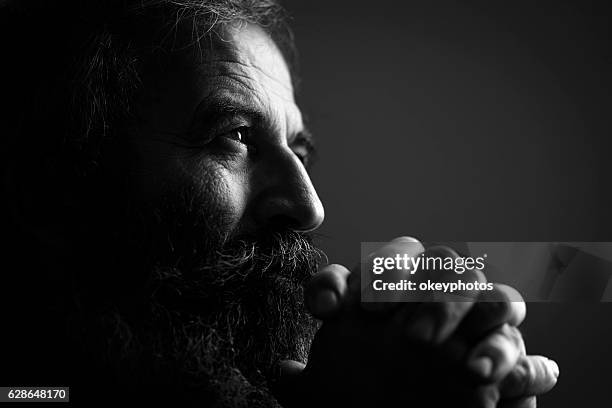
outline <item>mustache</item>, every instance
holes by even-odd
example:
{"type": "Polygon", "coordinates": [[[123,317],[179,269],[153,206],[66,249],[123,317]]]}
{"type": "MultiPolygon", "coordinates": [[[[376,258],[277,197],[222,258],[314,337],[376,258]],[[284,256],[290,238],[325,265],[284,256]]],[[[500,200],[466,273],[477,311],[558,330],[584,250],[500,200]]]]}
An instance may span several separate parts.
{"type": "Polygon", "coordinates": [[[255,235],[243,236],[233,239],[224,245],[221,249],[214,251],[213,262],[208,263],[199,270],[203,271],[207,269],[243,271],[245,266],[258,265],[260,274],[264,274],[274,267],[284,274],[291,274],[287,277],[295,276],[296,272],[300,270],[309,270],[316,269],[321,260],[325,258],[324,252],[314,246],[310,235],[291,231],[283,232],[268,232],[255,235]]]}
{"type": "Polygon", "coordinates": [[[251,235],[241,235],[225,242],[215,249],[209,249],[205,255],[197,254],[191,259],[183,259],[177,266],[159,265],[153,270],[148,286],[153,299],[158,301],[162,304],[195,312],[194,308],[216,309],[223,303],[227,304],[250,298],[256,293],[275,291],[279,288],[289,288],[293,291],[300,289],[313,276],[321,263],[327,259],[325,253],[314,245],[312,235],[290,231],[269,231],[251,235]]]}
{"type": "Polygon", "coordinates": [[[213,253],[209,259],[191,269],[161,266],[154,269],[150,287],[152,311],[155,316],[166,316],[171,320],[196,322],[200,332],[215,333],[230,343],[227,348],[233,350],[231,360],[250,378],[255,378],[263,372],[269,372],[278,360],[286,358],[305,361],[316,326],[314,321],[305,309],[303,298],[304,285],[316,271],[320,261],[324,254],[312,244],[312,238],[308,235],[287,231],[254,236],[243,236],[227,242],[213,253]]]}

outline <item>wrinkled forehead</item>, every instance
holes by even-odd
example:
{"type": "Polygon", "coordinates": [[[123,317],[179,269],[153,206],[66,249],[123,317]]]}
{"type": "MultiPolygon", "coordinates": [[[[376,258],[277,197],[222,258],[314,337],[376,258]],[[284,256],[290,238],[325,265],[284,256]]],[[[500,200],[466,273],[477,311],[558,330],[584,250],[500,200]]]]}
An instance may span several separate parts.
{"type": "MultiPolygon", "coordinates": [[[[301,113],[295,101],[291,73],[282,53],[272,38],[260,27],[254,24],[239,24],[225,25],[196,41],[191,40],[192,34],[186,26],[179,35],[184,37],[176,42],[184,45],[168,55],[168,67],[161,79],[155,74],[152,85],[158,92],[155,98],[164,110],[164,116],[172,115],[171,122],[182,127],[187,126],[189,118],[200,103],[213,99],[231,99],[255,108],[283,125],[283,131],[292,132],[303,126],[301,113]]],[[[152,118],[156,123],[159,118],[152,118]]]]}
{"type": "Polygon", "coordinates": [[[300,113],[294,98],[294,91],[290,71],[281,51],[271,37],[259,26],[252,24],[236,24],[226,26],[212,37],[213,39],[208,48],[209,52],[204,54],[199,65],[199,71],[202,82],[202,87],[213,91],[226,90],[236,92],[240,96],[253,99],[249,103],[270,108],[282,107],[283,113],[301,121],[300,113]]]}
{"type": "Polygon", "coordinates": [[[265,81],[270,81],[270,85],[274,85],[274,90],[290,99],[293,99],[293,91],[292,80],[288,66],[282,52],[269,34],[260,26],[247,23],[237,23],[224,26],[214,35],[205,64],[218,64],[227,68],[231,71],[265,81]]]}

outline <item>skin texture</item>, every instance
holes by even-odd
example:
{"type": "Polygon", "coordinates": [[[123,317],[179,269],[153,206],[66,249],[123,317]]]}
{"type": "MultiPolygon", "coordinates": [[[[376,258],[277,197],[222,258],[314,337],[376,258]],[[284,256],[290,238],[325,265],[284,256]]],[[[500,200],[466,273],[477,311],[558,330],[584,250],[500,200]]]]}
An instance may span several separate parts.
{"type": "Polygon", "coordinates": [[[305,168],[309,152],[302,117],[294,99],[291,78],[281,53],[267,34],[259,26],[229,27],[218,44],[202,59],[195,46],[175,54],[164,79],[153,86],[153,90],[142,98],[139,115],[143,125],[134,143],[136,158],[132,172],[133,184],[145,201],[155,203],[166,190],[175,188],[192,189],[203,196],[216,198],[212,211],[220,210],[226,220],[226,233],[247,234],[280,222],[297,231],[309,231],[319,226],[324,219],[324,210],[305,168]],[[221,115],[213,111],[213,106],[220,106],[221,115]],[[229,104],[237,113],[227,113],[229,104]],[[242,142],[236,140],[241,128],[242,142]]]}
{"type": "MultiPolygon", "coordinates": [[[[286,377],[294,395],[302,389],[323,388],[331,395],[330,384],[348,383],[358,390],[378,390],[374,396],[362,393],[356,394],[344,393],[335,401],[307,400],[306,405],[313,403],[331,406],[335,403],[368,406],[377,402],[392,406],[402,406],[416,403],[428,406],[525,407],[535,406],[535,396],[546,392],[554,386],[559,373],[557,364],[541,356],[527,356],[523,340],[517,327],[525,317],[525,305],[515,290],[503,285],[496,285],[494,291],[480,293],[472,302],[454,302],[450,300],[418,304],[385,303],[376,308],[360,301],[359,267],[351,271],[340,265],[327,265],[312,279],[307,290],[306,301],[311,311],[324,322],[313,345],[308,365],[304,367],[291,362],[285,362],[286,377]],[[411,394],[398,393],[397,389],[408,382],[413,384],[411,394]],[[349,367],[354,356],[359,356],[359,367],[345,370],[337,367],[349,367]],[[330,358],[334,364],[324,364],[330,358]],[[321,294],[331,292],[334,296],[321,294]]],[[[403,237],[391,242],[375,255],[384,255],[395,251],[405,253],[415,249],[414,256],[425,251],[427,256],[458,256],[447,247],[417,248],[415,239],[403,237]]],[[[483,275],[477,272],[475,278],[486,281],[483,275]]],[[[304,406],[299,401],[295,406],[304,406]]]]}
{"type": "MultiPolygon", "coordinates": [[[[308,159],[308,140],[300,111],[295,102],[290,74],[281,53],[267,34],[259,26],[247,25],[228,26],[205,54],[198,45],[174,50],[162,74],[149,81],[149,91],[141,96],[138,112],[141,124],[132,141],[134,158],[130,172],[130,180],[136,194],[142,201],[156,207],[165,195],[174,190],[185,190],[206,198],[209,207],[202,210],[223,220],[218,231],[223,238],[251,234],[280,225],[295,231],[306,232],[317,228],[325,218],[323,208],[306,170],[308,159]]],[[[498,404],[509,407],[534,406],[534,396],[553,388],[559,369],[543,357],[526,356],[524,344],[517,327],[525,316],[525,307],[507,287],[499,286],[495,290],[502,299],[495,308],[486,303],[442,301],[437,303],[396,307],[386,305],[374,310],[365,310],[359,302],[359,273],[338,265],[324,267],[314,278],[305,292],[311,314],[324,322],[316,336],[307,366],[291,361],[281,364],[282,375],[276,388],[280,400],[287,406],[348,404],[365,405],[395,391],[397,385],[413,383],[414,389],[451,390],[443,396],[466,406],[492,407],[498,404]],[[382,345],[385,353],[364,353],[382,345]],[[386,373],[373,379],[373,373],[386,373]],[[399,352],[403,358],[394,359],[399,352]]],[[[424,395],[403,395],[388,402],[402,404],[425,401],[424,395]]],[[[454,252],[447,248],[435,248],[437,254],[454,256],[454,252]]],[[[393,241],[390,245],[401,245],[410,237],[393,241]]],[[[485,281],[482,273],[474,278],[485,281]]]]}

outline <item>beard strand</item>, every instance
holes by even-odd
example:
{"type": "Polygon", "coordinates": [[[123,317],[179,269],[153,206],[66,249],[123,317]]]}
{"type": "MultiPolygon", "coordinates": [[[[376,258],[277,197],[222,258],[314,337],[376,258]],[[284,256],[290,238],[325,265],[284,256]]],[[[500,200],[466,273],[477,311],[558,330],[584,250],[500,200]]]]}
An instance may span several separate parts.
{"type": "Polygon", "coordinates": [[[233,353],[233,361],[247,376],[253,376],[261,372],[267,374],[279,359],[289,358],[305,362],[315,324],[305,310],[303,299],[304,285],[316,271],[321,252],[313,247],[309,239],[297,232],[273,233],[256,241],[244,238],[235,240],[209,256],[205,262],[188,270],[159,265],[153,269],[148,287],[151,294],[150,303],[157,315],[163,313],[214,332],[227,342],[233,353]]]}
{"type": "Polygon", "coordinates": [[[94,356],[98,366],[110,371],[114,381],[132,389],[137,383],[143,387],[162,386],[173,401],[179,394],[184,401],[205,401],[212,406],[271,406],[274,400],[269,391],[268,383],[275,378],[277,363],[285,358],[305,362],[317,324],[306,311],[303,300],[303,285],[316,271],[323,252],[314,247],[309,236],[295,232],[285,231],[264,233],[232,239],[213,249],[210,242],[205,255],[201,251],[190,251],[172,246],[172,253],[188,254],[173,262],[157,263],[151,269],[141,296],[123,297],[115,301],[94,319],[98,326],[85,343],[90,350],[104,350],[94,356]]]}

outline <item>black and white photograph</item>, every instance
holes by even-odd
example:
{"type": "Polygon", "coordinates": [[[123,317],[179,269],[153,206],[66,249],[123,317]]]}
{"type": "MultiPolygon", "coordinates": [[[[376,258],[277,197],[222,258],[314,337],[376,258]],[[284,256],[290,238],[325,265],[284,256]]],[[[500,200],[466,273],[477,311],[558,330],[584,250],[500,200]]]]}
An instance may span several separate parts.
{"type": "Polygon", "coordinates": [[[390,407],[417,408],[612,408],[612,6],[605,1],[335,0],[0,0],[0,120],[2,204],[0,279],[0,406],[151,406],[231,408],[390,407]]]}

